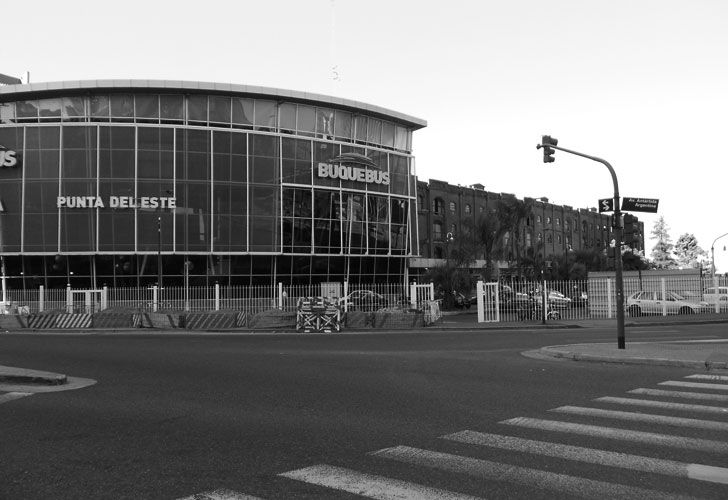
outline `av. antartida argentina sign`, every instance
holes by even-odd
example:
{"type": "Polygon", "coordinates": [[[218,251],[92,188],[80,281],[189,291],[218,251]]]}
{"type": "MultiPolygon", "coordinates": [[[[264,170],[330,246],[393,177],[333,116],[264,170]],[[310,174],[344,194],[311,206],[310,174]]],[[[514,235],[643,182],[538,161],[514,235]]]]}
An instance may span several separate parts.
{"type": "Polygon", "coordinates": [[[137,198],[128,196],[109,196],[105,201],[102,197],[96,196],[59,196],[57,199],[57,208],[115,208],[132,209],[136,208],[149,209],[169,209],[176,208],[176,198],[172,197],[141,197],[137,198]]]}
{"type": "Polygon", "coordinates": [[[365,156],[357,153],[347,153],[331,159],[329,163],[318,162],[318,177],[353,181],[365,183],[374,183],[378,184],[389,185],[389,173],[381,171],[378,166],[372,160],[365,156]]]}

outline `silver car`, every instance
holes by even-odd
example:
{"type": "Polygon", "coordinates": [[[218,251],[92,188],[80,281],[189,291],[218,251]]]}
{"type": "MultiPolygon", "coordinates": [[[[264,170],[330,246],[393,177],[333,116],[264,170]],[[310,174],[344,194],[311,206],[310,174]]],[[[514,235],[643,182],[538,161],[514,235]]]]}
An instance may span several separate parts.
{"type": "Polygon", "coordinates": [[[705,302],[693,302],[676,293],[671,291],[667,291],[663,299],[661,291],[640,291],[634,293],[627,298],[626,305],[626,309],[630,316],[640,316],[644,314],[663,314],[664,311],[668,314],[691,314],[707,312],[709,304],[705,302]]]}

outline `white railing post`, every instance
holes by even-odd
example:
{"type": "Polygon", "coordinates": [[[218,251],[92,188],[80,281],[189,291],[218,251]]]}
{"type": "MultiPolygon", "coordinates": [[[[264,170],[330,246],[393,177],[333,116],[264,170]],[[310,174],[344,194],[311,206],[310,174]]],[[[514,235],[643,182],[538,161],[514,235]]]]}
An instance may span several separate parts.
{"type": "Polygon", "coordinates": [[[67,313],[73,313],[73,298],[70,284],[67,284],[66,291],[66,307],[67,313]]]}
{"type": "Polygon", "coordinates": [[[416,309],[417,307],[417,284],[416,282],[412,282],[410,286],[410,305],[412,309],[416,309]]]}
{"type": "Polygon", "coordinates": [[[281,310],[283,309],[283,283],[279,281],[278,286],[278,309],[281,310]]]}
{"type": "Polygon", "coordinates": [[[661,278],[661,289],[662,311],[662,315],[665,316],[667,315],[667,306],[666,299],[667,301],[666,292],[666,285],[665,278],[661,278]]]}
{"type": "Polygon", "coordinates": [[[153,295],[152,304],[152,308],[153,312],[157,312],[159,309],[159,298],[158,294],[159,290],[157,285],[153,285],[152,287],[153,295]]]}
{"type": "Polygon", "coordinates": [[[108,307],[108,289],[107,285],[102,287],[101,300],[101,310],[106,310],[108,307]]]}
{"type": "Polygon", "coordinates": [[[343,287],[344,307],[344,313],[348,312],[348,302],[347,298],[349,293],[348,290],[348,281],[345,280],[343,283],[343,287]]]}
{"type": "Polygon", "coordinates": [[[434,301],[435,299],[434,287],[434,283],[432,282],[430,282],[429,290],[430,294],[429,299],[430,301],[434,301]]]}
{"type": "Polygon", "coordinates": [[[39,312],[43,312],[44,310],[44,300],[45,296],[44,294],[45,290],[43,285],[39,285],[39,300],[38,302],[39,312]]]}
{"type": "Polygon", "coordinates": [[[607,316],[608,318],[612,318],[612,305],[611,278],[606,278],[607,284],[607,316]]]}
{"type": "Polygon", "coordinates": [[[478,322],[481,323],[485,321],[484,306],[484,284],[482,280],[478,280],[476,286],[477,306],[478,322]]]}
{"type": "Polygon", "coordinates": [[[220,310],[220,285],[216,281],[215,286],[215,310],[218,311],[220,310]]]}

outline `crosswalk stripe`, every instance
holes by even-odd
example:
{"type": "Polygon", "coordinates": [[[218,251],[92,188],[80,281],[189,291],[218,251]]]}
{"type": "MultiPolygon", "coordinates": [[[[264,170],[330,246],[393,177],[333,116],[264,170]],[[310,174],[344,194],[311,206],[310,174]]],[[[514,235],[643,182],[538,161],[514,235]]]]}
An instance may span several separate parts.
{"type": "Polygon", "coordinates": [[[484,433],[466,430],[443,436],[441,438],[462,443],[528,453],[614,467],[679,477],[683,477],[724,484],[728,484],[728,468],[715,467],[699,464],[693,464],[602,450],[548,442],[525,439],[516,437],[484,433]]]}
{"type": "Polygon", "coordinates": [[[9,392],[5,394],[0,394],[0,404],[32,395],[34,393],[16,392],[9,392]]]}
{"type": "Polygon", "coordinates": [[[665,493],[651,490],[556,473],[445,453],[403,446],[397,446],[370,453],[370,455],[416,465],[468,475],[482,479],[515,483],[541,489],[546,489],[580,497],[607,498],[632,498],[637,499],[656,498],[665,499],[665,493]]]}
{"type": "Polygon", "coordinates": [[[280,474],[278,475],[288,478],[339,490],[370,498],[381,500],[477,500],[478,497],[469,496],[418,484],[371,474],[362,473],[344,468],[321,464],[280,474]]]}
{"type": "Polygon", "coordinates": [[[635,406],[642,406],[675,410],[681,410],[706,413],[710,413],[728,415],[728,408],[702,405],[697,405],[638,399],[634,399],[617,397],[601,397],[594,400],[594,401],[635,406]]]}
{"type": "Polygon", "coordinates": [[[695,374],[687,376],[684,378],[697,379],[711,380],[720,381],[728,381],[728,376],[722,375],[700,374],[695,374]]]}
{"type": "Polygon", "coordinates": [[[653,396],[660,396],[677,398],[715,401],[728,402],[728,395],[690,392],[680,391],[673,391],[645,388],[638,388],[627,392],[631,394],[637,394],[653,396]]]}
{"type": "Polygon", "coordinates": [[[679,387],[696,388],[706,389],[728,391],[728,384],[720,384],[702,383],[696,382],[674,381],[667,381],[658,383],[658,385],[679,387]]]}
{"type": "Polygon", "coordinates": [[[715,421],[650,414],[638,413],[572,406],[562,406],[548,411],[565,413],[584,416],[608,418],[651,423],[694,428],[724,431],[728,431],[728,422],[715,421]]]}
{"type": "Polygon", "coordinates": [[[225,489],[220,489],[213,491],[194,494],[194,495],[178,499],[179,500],[263,500],[258,497],[251,496],[234,491],[225,489]]]}
{"type": "Polygon", "coordinates": [[[549,431],[572,433],[609,439],[639,442],[648,444],[690,449],[700,451],[728,454],[728,443],[703,439],[669,435],[599,426],[572,423],[568,422],[519,417],[499,422],[503,424],[549,431]]]}

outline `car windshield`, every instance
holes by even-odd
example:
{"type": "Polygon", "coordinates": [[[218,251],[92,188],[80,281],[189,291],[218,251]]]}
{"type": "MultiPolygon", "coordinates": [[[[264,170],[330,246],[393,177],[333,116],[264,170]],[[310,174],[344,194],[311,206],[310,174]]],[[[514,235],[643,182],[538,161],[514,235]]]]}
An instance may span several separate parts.
{"type": "Polygon", "coordinates": [[[667,292],[667,300],[682,301],[686,300],[683,296],[676,294],[678,293],[671,292],[667,292]]]}

